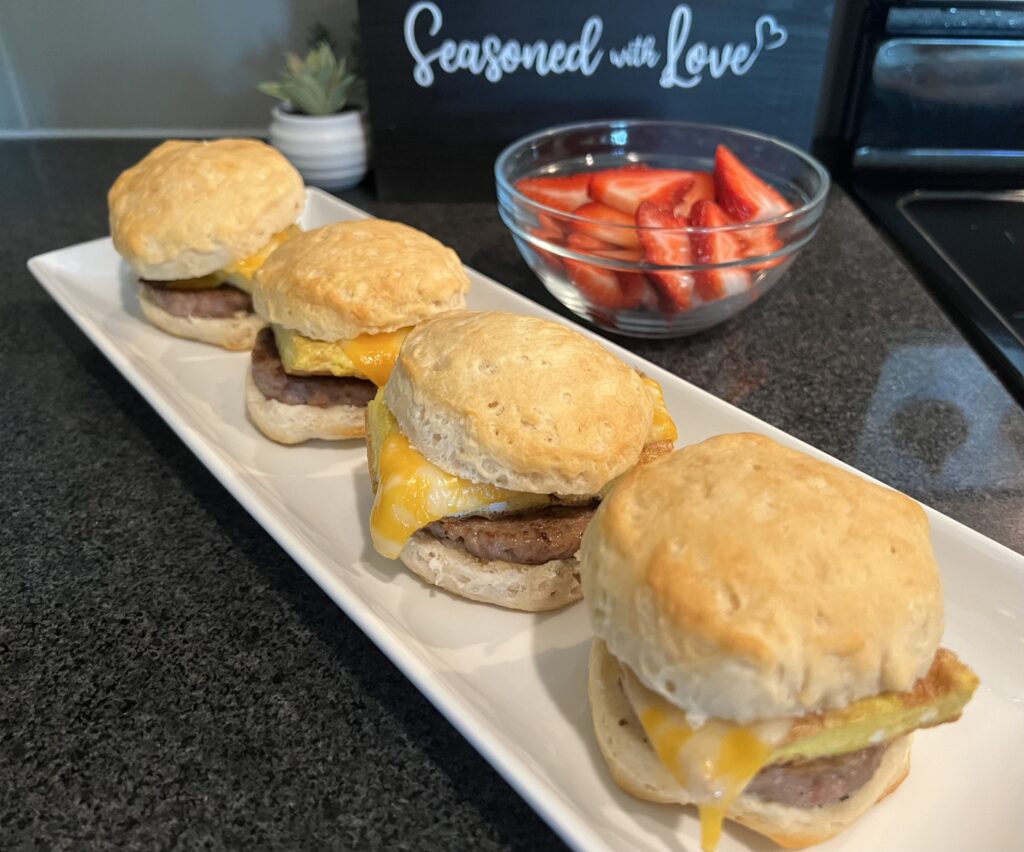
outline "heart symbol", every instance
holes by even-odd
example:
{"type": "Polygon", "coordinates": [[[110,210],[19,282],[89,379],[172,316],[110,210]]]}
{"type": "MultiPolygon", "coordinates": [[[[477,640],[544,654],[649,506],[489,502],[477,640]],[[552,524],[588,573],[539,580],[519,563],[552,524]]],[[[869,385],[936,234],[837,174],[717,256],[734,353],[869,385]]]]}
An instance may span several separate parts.
{"type": "Polygon", "coordinates": [[[788,31],[782,26],[781,26],[773,15],[763,15],[756,21],[756,28],[761,41],[765,50],[775,49],[785,44],[788,38],[788,31]]]}

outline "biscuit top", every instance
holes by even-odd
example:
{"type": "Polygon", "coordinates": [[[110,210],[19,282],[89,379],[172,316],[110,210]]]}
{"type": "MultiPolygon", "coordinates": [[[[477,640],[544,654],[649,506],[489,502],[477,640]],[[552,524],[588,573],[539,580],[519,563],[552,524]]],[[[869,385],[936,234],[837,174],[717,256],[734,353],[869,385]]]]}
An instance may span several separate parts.
{"type": "Polygon", "coordinates": [[[403,224],[377,219],[339,222],[299,234],[278,247],[259,269],[253,294],[255,311],[269,321],[293,329],[308,337],[321,340],[351,339],[360,335],[386,332],[409,326],[441,312],[463,307],[469,280],[456,253],[428,235],[403,224]]]}
{"type": "Polygon", "coordinates": [[[305,205],[305,190],[301,176],[279,152],[263,142],[249,139],[225,139],[209,142],[172,140],[163,143],[118,177],[108,194],[110,228],[115,247],[143,279],[166,280],[200,277],[257,252],[268,243],[272,235],[295,223],[305,205]]]}
{"type": "Polygon", "coordinates": [[[906,691],[930,668],[944,628],[942,591],[924,511],[909,497],[756,434],[727,434],[684,448],[628,474],[603,502],[584,537],[580,554],[583,588],[597,636],[650,687],[699,718],[717,716],[744,722],[836,708],[881,691],[906,691]]]}
{"type": "Polygon", "coordinates": [[[572,495],[593,494],[637,462],[651,426],[654,404],[638,373],[594,341],[556,322],[498,312],[451,312],[422,323],[407,336],[384,396],[409,442],[435,465],[458,476],[518,491],[572,495]]]}

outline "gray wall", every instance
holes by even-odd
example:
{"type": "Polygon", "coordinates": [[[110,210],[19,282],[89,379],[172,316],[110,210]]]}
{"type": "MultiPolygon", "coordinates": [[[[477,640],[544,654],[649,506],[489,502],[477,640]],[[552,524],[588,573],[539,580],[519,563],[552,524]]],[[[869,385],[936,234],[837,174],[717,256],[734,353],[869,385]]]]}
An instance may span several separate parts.
{"type": "Polygon", "coordinates": [[[67,134],[119,134],[239,130],[253,132],[265,130],[273,100],[255,91],[255,83],[274,77],[281,66],[285,49],[304,53],[308,27],[318,21],[328,27],[343,52],[350,45],[356,0],[0,0],[0,136],[67,134]]]}

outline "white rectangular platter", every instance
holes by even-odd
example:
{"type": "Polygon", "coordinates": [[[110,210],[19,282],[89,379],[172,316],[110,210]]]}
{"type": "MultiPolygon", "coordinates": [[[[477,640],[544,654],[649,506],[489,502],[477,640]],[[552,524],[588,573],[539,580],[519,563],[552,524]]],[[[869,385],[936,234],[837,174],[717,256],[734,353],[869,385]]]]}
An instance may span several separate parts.
{"type": "MultiPolygon", "coordinates": [[[[592,735],[586,692],[586,664],[590,635],[584,604],[544,615],[516,613],[457,599],[426,586],[396,563],[376,556],[365,533],[371,497],[362,444],[279,446],[262,437],[246,419],[241,389],[248,356],[166,336],[139,318],[131,275],[106,238],[40,255],[28,266],[47,291],[236,498],[572,848],[592,850],[699,850],[698,826],[694,810],[644,803],[624,795],[611,781],[592,735]]],[[[819,848],[823,850],[919,850],[923,852],[1024,849],[1024,558],[937,512],[929,511],[947,599],[946,643],[979,672],[983,684],[960,723],[917,735],[912,770],[908,782],[849,831],[819,848]]],[[[608,348],[660,381],[685,444],[730,431],[757,431],[824,458],[821,453],[606,341],[608,348]]],[[[563,319],[470,269],[473,285],[468,306],[563,319]]],[[[366,214],[324,193],[311,189],[302,224],[307,228],[366,214]]],[[[775,848],[751,832],[730,824],[719,848],[723,851],[775,848]]]]}

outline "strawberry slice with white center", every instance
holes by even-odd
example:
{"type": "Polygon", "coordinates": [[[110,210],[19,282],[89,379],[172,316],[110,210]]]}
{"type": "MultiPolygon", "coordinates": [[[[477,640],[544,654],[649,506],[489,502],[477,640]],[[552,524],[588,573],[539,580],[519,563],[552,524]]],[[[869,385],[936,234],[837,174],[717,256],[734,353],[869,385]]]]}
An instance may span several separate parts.
{"type": "Polygon", "coordinates": [[[726,214],[735,221],[744,222],[774,217],[790,211],[792,207],[780,193],[761,179],[746,166],[724,145],[719,145],[716,150],[715,169],[714,175],[717,201],[726,214]]]}
{"type": "Polygon", "coordinates": [[[694,172],[672,169],[655,169],[640,164],[620,168],[603,170],[591,174],[590,195],[592,199],[634,217],[640,204],[646,201],[666,206],[678,195],[682,195],[694,182],[694,172]]]}
{"type": "MultiPolygon", "coordinates": [[[[748,270],[741,268],[730,268],[699,271],[695,273],[697,291],[704,300],[711,301],[744,292],[750,288],[752,279],[748,270]]],[[[694,233],[692,237],[693,251],[696,262],[703,264],[724,263],[744,259],[743,247],[735,232],[694,233]]],[[[702,200],[693,205],[692,225],[707,228],[713,228],[732,224],[724,212],[714,201],[702,200]]]]}
{"type": "Polygon", "coordinates": [[[594,202],[580,206],[573,211],[574,215],[589,221],[573,220],[571,224],[574,231],[620,247],[639,248],[640,242],[633,217],[606,205],[594,202]]]}
{"type": "Polygon", "coordinates": [[[589,172],[566,176],[542,176],[534,178],[525,178],[515,182],[516,189],[524,195],[542,205],[569,212],[587,203],[590,199],[588,192],[590,177],[589,172]]]}
{"type": "Polygon", "coordinates": [[[715,200],[715,182],[712,173],[701,171],[690,172],[692,179],[692,184],[682,192],[673,197],[673,211],[676,216],[690,217],[693,205],[699,200],[715,200]]]}
{"type": "MultiPolygon", "coordinates": [[[[686,228],[690,222],[684,217],[676,216],[670,208],[662,207],[650,202],[644,202],[637,209],[636,220],[645,257],[651,263],[665,266],[688,265],[692,263],[692,248],[689,233],[679,230],[669,232],[653,229],[686,228]]],[[[671,312],[688,309],[692,305],[695,280],[693,273],[681,271],[652,271],[647,274],[663,293],[663,308],[671,312]]]]}
{"type": "Polygon", "coordinates": [[[616,310],[635,308],[640,304],[646,294],[646,283],[633,280],[627,272],[622,280],[613,270],[564,257],[563,262],[570,280],[588,300],[593,305],[616,310]]]}
{"type": "MultiPolygon", "coordinates": [[[[791,211],[792,207],[784,197],[744,165],[727,147],[720,145],[716,151],[715,180],[718,202],[728,217],[737,222],[747,222],[774,217],[791,211]]],[[[744,256],[753,258],[768,255],[782,248],[784,244],[779,240],[774,226],[758,227],[735,233],[741,242],[744,256]]],[[[753,265],[752,269],[764,269],[780,264],[782,258],[753,265]]]]}
{"type": "Polygon", "coordinates": [[[582,254],[587,254],[614,260],[629,262],[640,262],[643,258],[643,253],[638,249],[620,247],[583,233],[571,233],[566,242],[567,247],[582,254]]]}

